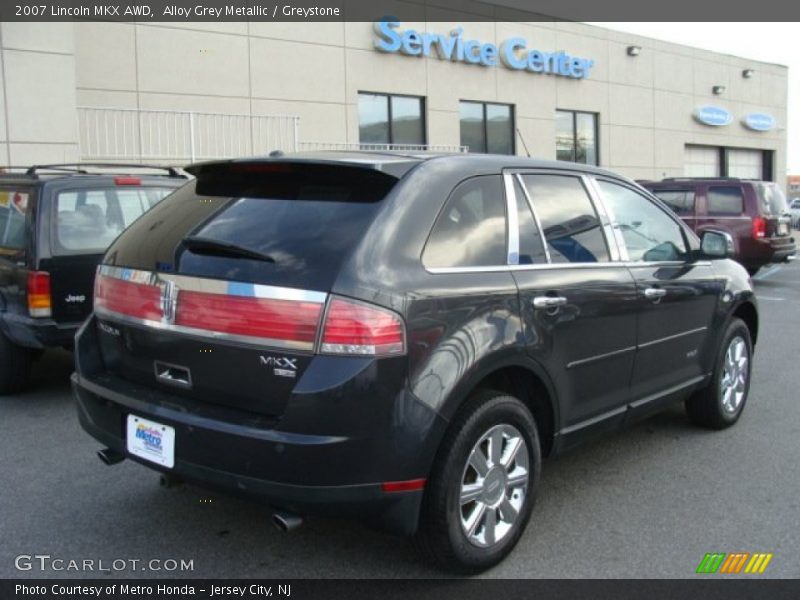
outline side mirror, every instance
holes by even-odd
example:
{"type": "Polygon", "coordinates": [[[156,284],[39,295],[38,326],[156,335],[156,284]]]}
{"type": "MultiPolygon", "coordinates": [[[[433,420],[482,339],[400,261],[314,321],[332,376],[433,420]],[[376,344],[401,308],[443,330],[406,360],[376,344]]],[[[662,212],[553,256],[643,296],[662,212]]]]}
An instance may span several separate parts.
{"type": "Polygon", "coordinates": [[[713,230],[707,230],[702,233],[701,240],[701,252],[703,257],[713,259],[722,259],[732,257],[735,252],[735,247],[733,237],[729,234],[725,232],[713,230]]]}

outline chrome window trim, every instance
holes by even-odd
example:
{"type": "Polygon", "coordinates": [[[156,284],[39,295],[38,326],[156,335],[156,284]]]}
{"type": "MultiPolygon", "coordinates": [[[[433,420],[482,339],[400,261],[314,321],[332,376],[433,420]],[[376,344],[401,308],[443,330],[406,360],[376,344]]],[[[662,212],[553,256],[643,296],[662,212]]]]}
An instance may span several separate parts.
{"type": "Polygon", "coordinates": [[[615,227],[614,215],[610,210],[600,189],[595,178],[587,174],[583,174],[582,178],[591,200],[600,218],[603,231],[609,251],[611,261],[629,261],[629,255],[620,230],[618,226],[615,227]]]}
{"type": "Polygon", "coordinates": [[[524,195],[531,211],[542,242],[546,259],[548,264],[552,264],[552,261],[544,231],[537,211],[533,203],[530,195],[523,181],[521,172],[516,172],[514,176],[524,195]]]}
{"type": "Polygon", "coordinates": [[[519,256],[520,240],[517,201],[513,186],[513,180],[511,175],[507,173],[503,173],[507,217],[506,221],[508,234],[507,243],[507,265],[515,265],[519,264],[519,256]]]}
{"type": "Polygon", "coordinates": [[[711,266],[711,261],[702,261],[691,263],[679,261],[659,262],[655,261],[647,262],[623,261],[616,262],[610,261],[601,263],[560,263],[525,265],[506,265],[475,267],[431,268],[425,269],[432,274],[452,274],[475,273],[520,271],[561,269],[597,269],[620,268],[651,267],[683,267],[689,265],[693,267],[698,266],[711,266]]]}
{"type": "Polygon", "coordinates": [[[97,272],[101,275],[127,281],[157,286],[171,282],[180,290],[234,296],[293,301],[298,301],[323,304],[327,301],[327,293],[323,292],[257,284],[247,282],[233,281],[165,273],[160,273],[107,265],[100,265],[97,272]]]}

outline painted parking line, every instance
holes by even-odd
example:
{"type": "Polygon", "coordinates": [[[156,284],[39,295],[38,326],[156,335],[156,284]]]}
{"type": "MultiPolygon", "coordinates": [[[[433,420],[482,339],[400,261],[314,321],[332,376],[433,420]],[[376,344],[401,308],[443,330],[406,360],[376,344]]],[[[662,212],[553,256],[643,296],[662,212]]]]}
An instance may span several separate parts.
{"type": "Polygon", "coordinates": [[[760,295],[756,296],[758,300],[777,301],[785,301],[785,298],[779,297],[766,296],[760,295]]]}
{"type": "Polygon", "coordinates": [[[751,278],[754,280],[762,280],[767,278],[779,271],[785,266],[783,265],[774,265],[774,266],[764,271],[758,273],[751,278]]]}

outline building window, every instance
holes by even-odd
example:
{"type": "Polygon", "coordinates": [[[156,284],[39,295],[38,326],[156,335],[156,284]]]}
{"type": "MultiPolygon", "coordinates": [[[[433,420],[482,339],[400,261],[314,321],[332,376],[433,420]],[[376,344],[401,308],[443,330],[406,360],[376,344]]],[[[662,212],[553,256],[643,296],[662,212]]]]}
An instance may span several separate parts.
{"type": "Polygon", "coordinates": [[[595,165],[599,165],[597,125],[597,113],[556,110],[556,155],[558,160],[595,165]]]}
{"type": "Polygon", "coordinates": [[[501,154],[511,155],[515,153],[514,140],[514,118],[512,105],[464,101],[460,101],[460,120],[461,146],[467,146],[470,152],[501,154]]]}
{"type": "Polygon", "coordinates": [[[424,112],[424,101],[422,97],[360,92],[358,96],[359,128],[359,140],[361,144],[409,145],[422,146],[426,144],[424,112]]]}

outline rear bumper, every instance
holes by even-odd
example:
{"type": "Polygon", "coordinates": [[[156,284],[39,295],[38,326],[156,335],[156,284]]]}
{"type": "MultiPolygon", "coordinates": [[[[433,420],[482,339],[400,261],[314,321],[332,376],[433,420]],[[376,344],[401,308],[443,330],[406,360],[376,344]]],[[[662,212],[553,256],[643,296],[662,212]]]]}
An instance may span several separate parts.
{"type": "Polygon", "coordinates": [[[770,263],[777,263],[786,262],[796,255],[796,245],[794,237],[787,238],[778,238],[759,240],[755,241],[751,250],[743,254],[741,261],[745,266],[752,267],[760,267],[770,263]]]}
{"type": "MultiPolygon", "coordinates": [[[[328,424],[331,435],[290,432],[280,429],[280,423],[291,419],[269,420],[249,413],[205,406],[194,409],[184,401],[178,404],[169,392],[128,382],[105,371],[92,340],[96,333],[87,325],[79,336],[76,351],[78,370],[71,378],[81,426],[102,444],[152,469],[169,472],[190,482],[254,497],[275,508],[302,514],[354,517],[399,534],[410,535],[416,531],[423,491],[384,492],[381,483],[425,478],[445,424],[441,418],[404,391],[396,398],[368,399],[378,412],[382,403],[400,404],[392,409],[401,422],[385,431],[380,428],[366,436],[361,432],[347,433],[347,422],[356,419],[357,415],[343,414],[340,422],[328,424]],[[175,464],[171,470],[128,454],[126,445],[126,421],[129,413],[173,427],[175,431],[175,464]]],[[[299,403],[340,402],[341,390],[332,390],[327,394],[302,399],[299,403]]],[[[374,421],[379,424],[382,420],[376,413],[374,421]]]]}
{"type": "Polygon", "coordinates": [[[80,322],[58,323],[51,319],[33,318],[28,316],[9,313],[4,313],[2,319],[2,330],[7,337],[16,344],[33,349],[40,349],[51,347],[72,346],[75,335],[81,324],[80,322]]]}

